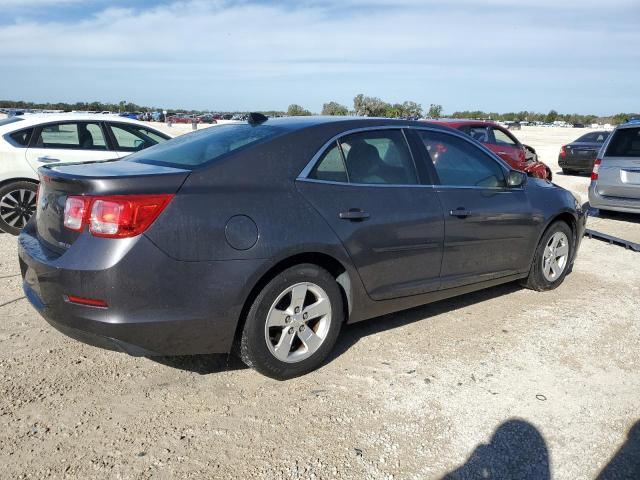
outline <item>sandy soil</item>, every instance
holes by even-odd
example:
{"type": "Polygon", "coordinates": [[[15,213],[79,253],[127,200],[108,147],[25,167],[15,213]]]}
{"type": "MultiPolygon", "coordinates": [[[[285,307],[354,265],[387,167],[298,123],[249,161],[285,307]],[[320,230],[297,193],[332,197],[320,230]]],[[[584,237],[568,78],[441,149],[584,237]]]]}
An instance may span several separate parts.
{"type": "MultiPolygon", "coordinates": [[[[574,271],[557,291],[538,293],[507,285],[345,327],[331,361],[318,371],[289,382],[277,382],[261,376],[225,356],[149,359],[132,357],[83,345],[56,332],[43,321],[22,297],[15,238],[0,233],[0,478],[349,478],[443,478],[478,478],[591,479],[608,466],[621,478],[637,478],[640,449],[640,369],[638,308],[640,291],[640,254],[585,238],[574,271]]],[[[578,136],[574,130],[525,129],[515,134],[536,148],[552,166],[560,144],[578,136]]],[[[572,188],[583,189],[588,179],[556,176],[572,188]]]]}

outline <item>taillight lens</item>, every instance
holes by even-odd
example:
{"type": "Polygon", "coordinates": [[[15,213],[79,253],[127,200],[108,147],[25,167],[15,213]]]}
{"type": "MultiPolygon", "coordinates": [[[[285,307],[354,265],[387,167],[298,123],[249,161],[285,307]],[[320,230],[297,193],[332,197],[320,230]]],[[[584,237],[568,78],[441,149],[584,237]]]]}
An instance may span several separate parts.
{"type": "Polygon", "coordinates": [[[73,231],[82,231],[84,227],[88,212],[89,202],[88,197],[69,196],[66,201],[64,213],[64,226],[73,231]]]}
{"type": "Polygon", "coordinates": [[[596,180],[598,179],[599,169],[602,162],[602,160],[600,159],[596,159],[594,163],[593,168],[591,175],[591,180],[596,180]]]}
{"type": "MultiPolygon", "coordinates": [[[[65,217],[64,221],[65,227],[75,231],[81,231],[87,223],[92,235],[100,237],[117,238],[132,237],[143,233],[153,222],[164,209],[174,196],[173,194],[162,194],[160,195],[133,195],[68,197],[65,209],[65,217]],[[78,208],[81,202],[84,206],[79,226],[76,218],[71,219],[71,214],[75,212],[74,208],[78,208]],[[70,217],[67,221],[67,207],[69,208],[70,217]]],[[[75,217],[81,216],[79,210],[75,217]]]]}
{"type": "Polygon", "coordinates": [[[561,158],[565,158],[566,156],[566,151],[565,146],[562,146],[560,150],[560,154],[559,155],[561,158]]]}

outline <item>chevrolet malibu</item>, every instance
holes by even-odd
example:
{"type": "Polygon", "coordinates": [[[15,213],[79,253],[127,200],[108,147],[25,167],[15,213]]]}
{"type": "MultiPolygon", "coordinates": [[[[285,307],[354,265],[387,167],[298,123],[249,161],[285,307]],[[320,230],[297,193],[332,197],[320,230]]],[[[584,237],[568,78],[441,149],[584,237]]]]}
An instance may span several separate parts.
{"type": "Polygon", "coordinates": [[[585,227],[585,213],[571,193],[551,183],[512,169],[491,151],[468,136],[444,126],[390,119],[324,118],[271,119],[252,113],[247,123],[227,125],[188,134],[118,160],[41,167],[37,212],[19,236],[19,256],[26,297],[49,323],[67,335],[95,345],[144,356],[197,354],[236,351],[247,365],[272,378],[285,379],[304,374],[320,366],[331,351],[343,325],[515,280],[536,291],[555,289],[570,271],[585,227]]]}

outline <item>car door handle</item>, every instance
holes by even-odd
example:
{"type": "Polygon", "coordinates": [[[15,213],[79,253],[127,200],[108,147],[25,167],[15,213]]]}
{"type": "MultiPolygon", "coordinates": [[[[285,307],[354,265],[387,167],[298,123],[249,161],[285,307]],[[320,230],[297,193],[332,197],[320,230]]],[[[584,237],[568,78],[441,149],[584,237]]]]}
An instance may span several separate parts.
{"type": "Polygon", "coordinates": [[[52,163],[61,161],[59,159],[47,156],[43,156],[37,158],[38,161],[44,163],[52,163]]]}
{"type": "Polygon", "coordinates": [[[370,217],[368,213],[360,209],[352,208],[345,212],[339,212],[339,218],[341,219],[357,221],[366,219],[370,217]]]}
{"type": "Polygon", "coordinates": [[[471,212],[463,207],[460,207],[455,210],[450,210],[450,215],[453,216],[460,218],[465,218],[469,216],[471,212]]]}

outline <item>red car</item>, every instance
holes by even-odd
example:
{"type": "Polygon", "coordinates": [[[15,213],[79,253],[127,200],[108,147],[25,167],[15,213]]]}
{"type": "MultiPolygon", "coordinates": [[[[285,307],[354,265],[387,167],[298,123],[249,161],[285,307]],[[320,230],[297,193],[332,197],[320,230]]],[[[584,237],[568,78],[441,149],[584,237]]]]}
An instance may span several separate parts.
{"type": "Polygon", "coordinates": [[[546,164],[537,160],[537,156],[532,148],[521,144],[514,135],[505,128],[491,121],[461,120],[429,120],[428,123],[438,123],[462,131],[482,143],[504,160],[513,168],[527,173],[532,176],[548,180],[552,180],[552,172],[546,164]]]}

